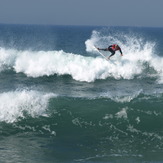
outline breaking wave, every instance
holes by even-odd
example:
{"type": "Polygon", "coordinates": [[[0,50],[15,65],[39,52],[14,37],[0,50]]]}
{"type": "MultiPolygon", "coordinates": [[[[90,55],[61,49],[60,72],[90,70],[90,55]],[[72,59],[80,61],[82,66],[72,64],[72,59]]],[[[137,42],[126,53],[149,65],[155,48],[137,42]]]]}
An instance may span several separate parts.
{"type": "MultiPolygon", "coordinates": [[[[134,36],[126,35],[122,35],[118,37],[112,36],[102,36],[100,32],[93,31],[90,39],[86,40],[85,44],[87,53],[89,53],[89,57],[84,54],[78,54],[68,53],[62,50],[58,51],[34,51],[26,50],[22,51],[13,49],[0,48],[0,71],[3,71],[7,69],[13,69],[17,73],[23,73],[30,77],[37,77],[48,76],[56,74],[59,75],[71,75],[74,80],[80,81],[93,82],[97,79],[105,79],[109,77],[116,79],[132,79],[136,76],[142,77],[157,77],[158,83],[163,83],[163,58],[155,54],[155,43],[151,42],[146,42],[141,38],[134,36]],[[106,42],[117,43],[122,47],[124,56],[120,57],[117,53],[109,62],[102,58],[98,53],[92,46],[95,45],[101,47],[107,47],[106,42]]],[[[109,55],[107,52],[105,55],[109,55]]]]}

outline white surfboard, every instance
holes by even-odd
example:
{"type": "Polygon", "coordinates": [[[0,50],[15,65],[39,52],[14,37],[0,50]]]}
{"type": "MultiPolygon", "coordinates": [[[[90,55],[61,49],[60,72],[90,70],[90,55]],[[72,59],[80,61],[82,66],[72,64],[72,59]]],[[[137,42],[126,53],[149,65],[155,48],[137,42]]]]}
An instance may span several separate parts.
{"type": "Polygon", "coordinates": [[[110,60],[102,53],[94,46],[94,48],[97,50],[95,51],[99,51],[97,52],[102,56],[108,61],[110,60]]]}

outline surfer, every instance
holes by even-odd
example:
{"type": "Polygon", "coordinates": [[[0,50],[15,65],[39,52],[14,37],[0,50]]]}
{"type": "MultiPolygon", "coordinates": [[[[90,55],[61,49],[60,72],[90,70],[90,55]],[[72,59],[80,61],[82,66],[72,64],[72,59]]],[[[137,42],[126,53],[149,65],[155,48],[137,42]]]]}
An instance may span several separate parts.
{"type": "Polygon", "coordinates": [[[110,59],[110,57],[112,57],[115,53],[116,51],[120,51],[121,55],[122,56],[123,56],[121,48],[116,44],[112,44],[114,45],[111,45],[107,48],[103,49],[97,48],[98,50],[109,51],[111,52],[111,55],[107,58],[110,59]]]}

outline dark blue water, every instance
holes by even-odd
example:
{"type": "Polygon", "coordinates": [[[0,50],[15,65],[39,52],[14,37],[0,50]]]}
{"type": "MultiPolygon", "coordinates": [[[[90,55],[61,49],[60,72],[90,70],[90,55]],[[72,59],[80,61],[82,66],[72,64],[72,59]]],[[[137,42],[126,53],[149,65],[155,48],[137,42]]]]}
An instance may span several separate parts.
{"type": "MultiPolygon", "coordinates": [[[[154,163],[163,162],[163,57],[163,28],[121,27],[102,27],[80,26],[60,26],[8,25],[0,24],[0,145],[0,158],[1,162],[61,162],[68,163],[73,162],[102,163],[106,162],[113,163],[134,163],[141,162],[154,163]],[[118,51],[109,62],[103,58],[93,46],[104,48],[113,43],[119,44],[123,52],[123,58],[118,51]]],[[[109,52],[103,52],[104,55],[109,56],[109,52]]]]}

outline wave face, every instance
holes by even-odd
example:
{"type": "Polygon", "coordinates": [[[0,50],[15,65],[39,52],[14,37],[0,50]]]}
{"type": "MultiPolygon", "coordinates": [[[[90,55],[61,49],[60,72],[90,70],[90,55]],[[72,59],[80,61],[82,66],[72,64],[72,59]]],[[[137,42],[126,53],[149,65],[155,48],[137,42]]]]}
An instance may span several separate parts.
{"type": "MultiPolygon", "coordinates": [[[[44,50],[38,51],[28,50],[21,50],[1,48],[0,51],[0,69],[1,71],[12,68],[17,73],[21,72],[30,77],[38,77],[54,75],[70,75],[74,80],[80,81],[93,82],[98,79],[106,79],[110,77],[116,79],[126,79],[130,80],[136,77],[157,77],[158,83],[163,83],[163,71],[162,73],[163,65],[163,58],[156,53],[156,43],[149,40],[144,40],[144,38],[133,33],[125,34],[121,32],[110,35],[103,34],[103,31],[98,31],[94,30],[92,33],[91,38],[85,41],[86,48],[86,52],[81,54],[79,53],[70,53],[63,50],[46,51],[44,50]],[[113,43],[115,42],[120,45],[123,50],[124,56],[120,58],[119,53],[115,55],[110,62],[103,59],[93,47],[95,45],[104,48],[108,46],[108,43],[113,43]],[[88,52],[89,56],[85,54],[88,52]]],[[[109,53],[105,53],[105,55],[109,56],[109,53]]]]}
{"type": "MultiPolygon", "coordinates": [[[[96,162],[118,162],[122,163],[131,162],[162,162],[163,158],[162,154],[163,148],[163,131],[162,127],[163,121],[163,62],[162,54],[163,32],[163,28],[104,27],[44,26],[4,25],[0,25],[0,130],[0,160],[3,162],[29,162],[33,163],[38,162],[60,162],[64,163],[77,162],[85,162],[89,163],[96,162]],[[107,61],[94,49],[93,45],[104,48],[113,43],[118,43],[121,47],[124,55],[122,58],[118,51],[111,59],[111,61],[107,61]]],[[[102,52],[108,57],[110,52],[102,52]]]]}

